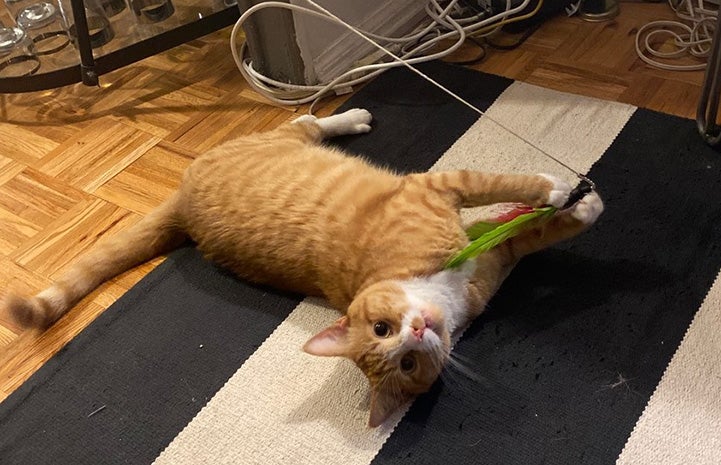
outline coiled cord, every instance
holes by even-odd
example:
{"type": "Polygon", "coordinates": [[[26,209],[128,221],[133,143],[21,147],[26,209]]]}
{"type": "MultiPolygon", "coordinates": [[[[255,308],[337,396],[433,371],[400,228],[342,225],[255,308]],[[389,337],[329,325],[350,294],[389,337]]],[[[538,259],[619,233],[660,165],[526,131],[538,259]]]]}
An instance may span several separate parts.
{"type": "Polygon", "coordinates": [[[672,21],[666,20],[650,22],[639,29],[636,35],[635,45],[638,56],[645,62],[654,67],[667,70],[684,71],[704,70],[707,63],[689,64],[671,64],[667,60],[688,57],[704,60],[709,56],[717,17],[717,11],[708,8],[703,0],[669,0],[669,5],[675,12],[680,21],[672,21]],[[676,48],[672,51],[661,51],[656,45],[669,43],[676,48]]]}

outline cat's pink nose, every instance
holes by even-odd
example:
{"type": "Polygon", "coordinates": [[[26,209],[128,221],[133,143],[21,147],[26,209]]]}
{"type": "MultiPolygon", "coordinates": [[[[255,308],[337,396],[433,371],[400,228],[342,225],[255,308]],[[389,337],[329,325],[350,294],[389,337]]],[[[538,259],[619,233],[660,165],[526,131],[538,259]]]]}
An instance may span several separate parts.
{"type": "Polygon", "coordinates": [[[423,340],[422,339],[425,328],[414,328],[413,327],[412,332],[415,338],[419,341],[423,340]]]}
{"type": "Polygon", "coordinates": [[[413,327],[412,330],[412,332],[415,338],[419,341],[421,341],[425,330],[425,326],[418,328],[413,327]]]}

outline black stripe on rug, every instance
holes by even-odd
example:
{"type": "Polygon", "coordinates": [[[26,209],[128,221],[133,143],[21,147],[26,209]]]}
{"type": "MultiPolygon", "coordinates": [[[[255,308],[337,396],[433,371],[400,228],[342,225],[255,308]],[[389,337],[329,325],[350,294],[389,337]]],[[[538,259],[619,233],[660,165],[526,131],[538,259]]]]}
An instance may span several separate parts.
{"type": "MultiPolygon", "coordinates": [[[[376,164],[389,167],[400,172],[426,172],[443,154],[480,117],[477,113],[452,98],[427,81],[417,76],[404,68],[396,68],[388,71],[367,85],[338,109],[338,113],[359,106],[370,111],[374,119],[373,130],[362,137],[343,137],[335,139],[335,143],[351,153],[361,154],[365,158],[376,164]]],[[[450,89],[483,111],[487,110],[491,105],[513,81],[508,79],[438,62],[431,62],[417,66],[420,70],[441,84],[450,89]]]]}
{"type": "Polygon", "coordinates": [[[463,464],[569,464],[614,464],[721,265],[721,160],[718,154],[702,143],[693,121],[639,109],[589,174],[602,190],[607,209],[593,229],[568,243],[522,260],[489,306],[490,310],[474,322],[454,351],[479,379],[471,380],[451,371],[430,393],[418,399],[378,455],[373,464],[437,464],[442,456],[444,462],[463,464]]]}
{"type": "MultiPolygon", "coordinates": [[[[192,249],[179,250],[99,317],[0,405],[0,464],[72,464],[151,463],[300,301],[300,296],[286,295],[240,282],[204,260],[192,249]]],[[[370,109],[379,124],[371,134],[334,141],[338,145],[398,171],[422,171],[428,169],[475,120],[478,116],[403,70],[393,70],[376,79],[348,101],[344,108],[363,107],[370,109]]],[[[492,76],[479,77],[474,71],[432,63],[422,69],[455,89],[467,89],[462,95],[485,110],[512,81],[492,76]],[[478,81],[479,86],[468,86],[469,79],[478,81]]]]}
{"type": "Polygon", "coordinates": [[[300,298],[242,284],[232,276],[204,260],[195,249],[185,248],[174,253],[100,316],[0,405],[0,464],[53,464],[150,463],[221,387],[298,303],[300,298]]]}

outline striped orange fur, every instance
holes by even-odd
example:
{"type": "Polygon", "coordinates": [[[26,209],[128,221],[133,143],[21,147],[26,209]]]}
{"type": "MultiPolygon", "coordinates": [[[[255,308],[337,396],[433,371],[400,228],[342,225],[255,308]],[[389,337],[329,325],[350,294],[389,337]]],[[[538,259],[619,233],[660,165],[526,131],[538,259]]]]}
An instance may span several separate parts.
{"type": "Polygon", "coordinates": [[[51,287],[32,297],[6,295],[5,306],[19,322],[31,326],[49,326],[98,285],[118,274],[192,239],[208,258],[251,281],[327,298],[344,315],[336,324],[319,332],[304,347],[311,354],[347,356],[368,376],[372,391],[370,425],[378,425],[411,396],[427,390],[438,376],[449,353],[452,333],[478,315],[519,257],[578,233],[593,222],[603,208],[599,198],[586,197],[585,209],[566,211],[476,260],[476,266],[441,272],[445,260],[468,243],[460,217],[460,208],[503,202],[521,202],[536,207],[550,203],[562,205],[568,193],[568,186],[548,176],[496,174],[468,171],[399,175],[320,144],[325,137],[370,131],[371,115],[358,109],[320,120],[307,116],[268,132],[246,137],[221,145],[196,159],[186,172],[179,190],[156,210],[127,231],[103,241],[69,268],[51,287]]]}

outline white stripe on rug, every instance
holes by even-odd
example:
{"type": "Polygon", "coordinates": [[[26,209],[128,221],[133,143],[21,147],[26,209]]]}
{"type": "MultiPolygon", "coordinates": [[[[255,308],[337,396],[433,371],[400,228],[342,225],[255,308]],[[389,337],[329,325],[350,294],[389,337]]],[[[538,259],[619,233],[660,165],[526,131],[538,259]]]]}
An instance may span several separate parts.
{"type": "MultiPolygon", "coordinates": [[[[374,458],[402,416],[401,411],[385,426],[375,430],[367,429],[368,390],[364,376],[346,360],[314,358],[299,351],[302,344],[315,333],[337,319],[339,313],[316,300],[305,299],[233,376],[154,462],[159,465],[215,464],[342,464],[346,465],[367,464],[374,458]]],[[[582,171],[586,171],[604,152],[633,113],[635,107],[565,94],[514,82],[489,109],[490,114],[582,171]]],[[[482,118],[469,129],[437,163],[434,169],[474,168],[492,171],[552,172],[574,180],[553,163],[538,158],[536,152],[482,118]]]]}
{"type": "MultiPolygon", "coordinates": [[[[486,114],[583,174],[588,171],[593,163],[603,154],[632,115],[636,108],[632,106],[563,93],[515,81],[488,110],[486,114]]],[[[485,118],[481,118],[458,140],[434,166],[433,170],[443,170],[463,168],[480,170],[528,173],[548,172],[575,184],[578,180],[574,175],[554,162],[549,160],[540,152],[485,118]]]]}
{"type": "Polygon", "coordinates": [[[721,338],[718,333],[721,326],[721,275],[719,275],[688,329],[684,338],[667,368],[660,382],[636,425],[619,458],[617,465],[718,465],[721,461],[718,452],[721,448],[721,338]]]}

